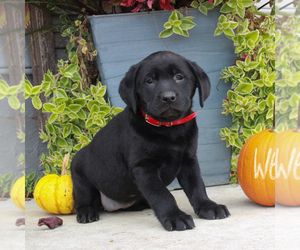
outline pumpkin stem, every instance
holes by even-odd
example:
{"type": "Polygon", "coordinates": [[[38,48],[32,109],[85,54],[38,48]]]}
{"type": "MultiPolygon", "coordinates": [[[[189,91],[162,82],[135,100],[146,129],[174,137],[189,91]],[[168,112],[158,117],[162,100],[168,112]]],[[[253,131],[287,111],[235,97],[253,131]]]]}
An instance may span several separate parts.
{"type": "Polygon", "coordinates": [[[294,132],[300,132],[300,103],[299,101],[298,112],[298,125],[296,129],[295,128],[294,132]]]}
{"type": "Polygon", "coordinates": [[[274,100],[273,113],[273,122],[271,130],[268,131],[270,132],[275,132],[275,102],[274,100]]]}
{"type": "Polygon", "coordinates": [[[69,153],[65,155],[63,159],[62,167],[61,172],[61,176],[63,175],[67,175],[67,170],[68,162],[70,157],[70,153],[69,153]]]}

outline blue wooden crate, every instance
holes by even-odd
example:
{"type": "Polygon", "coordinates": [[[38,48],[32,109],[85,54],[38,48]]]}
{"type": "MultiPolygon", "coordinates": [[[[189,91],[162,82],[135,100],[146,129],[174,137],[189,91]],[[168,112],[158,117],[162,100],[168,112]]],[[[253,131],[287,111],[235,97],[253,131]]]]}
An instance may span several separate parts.
{"type": "MultiPolygon", "coordinates": [[[[197,118],[197,122],[199,129],[198,152],[198,157],[202,174],[204,181],[207,186],[225,184],[229,183],[231,155],[231,148],[226,148],[225,142],[220,140],[220,128],[231,126],[231,118],[221,114],[222,106],[222,101],[226,98],[226,94],[231,85],[222,83],[218,86],[221,69],[227,66],[232,65],[236,57],[234,53],[234,47],[231,40],[223,35],[214,38],[214,32],[217,26],[218,20],[220,14],[218,10],[209,11],[208,16],[203,15],[199,11],[192,9],[188,13],[196,18],[193,21],[197,24],[190,32],[190,38],[174,35],[164,40],[170,50],[183,56],[195,62],[205,70],[211,80],[212,88],[211,94],[204,104],[204,109],[200,108],[198,94],[195,95],[193,109],[198,112],[197,118]]],[[[106,85],[109,97],[112,105],[125,108],[125,105],[118,93],[119,83],[132,64],[135,64],[154,52],[167,49],[162,39],[158,37],[159,33],[163,30],[163,24],[168,21],[171,12],[167,11],[157,11],[149,13],[140,13],[94,16],[90,17],[91,26],[95,45],[98,51],[98,67],[100,72],[102,83],[106,85]]],[[[170,189],[179,187],[176,181],[170,186],[170,189]]]]}

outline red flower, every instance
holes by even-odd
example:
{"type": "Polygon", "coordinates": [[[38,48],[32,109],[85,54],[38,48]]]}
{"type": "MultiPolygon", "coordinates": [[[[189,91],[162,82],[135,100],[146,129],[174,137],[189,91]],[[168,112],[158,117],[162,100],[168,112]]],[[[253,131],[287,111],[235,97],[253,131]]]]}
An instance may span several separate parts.
{"type": "Polygon", "coordinates": [[[174,7],[170,5],[170,0],[160,0],[160,7],[165,10],[174,10],[174,7]]]}
{"type": "Polygon", "coordinates": [[[138,6],[132,10],[130,11],[134,12],[134,13],[139,11],[142,7],[142,3],[138,4],[138,6]]]}
{"type": "MultiPolygon", "coordinates": [[[[120,3],[121,6],[130,7],[134,6],[138,1],[139,4],[131,11],[133,12],[137,12],[143,7],[144,6],[142,5],[146,3],[149,8],[152,9],[152,7],[154,0],[125,0],[120,3]]],[[[174,7],[170,5],[170,0],[160,0],[160,7],[165,10],[174,10],[174,7]]]]}
{"type": "Polygon", "coordinates": [[[119,4],[122,6],[128,7],[133,6],[136,2],[136,0],[126,0],[122,2],[119,4]]]}
{"type": "Polygon", "coordinates": [[[229,99],[228,98],[224,99],[228,102],[229,102],[229,99]]]}
{"type": "Polygon", "coordinates": [[[243,54],[243,57],[241,57],[245,60],[247,58],[248,54],[243,54]]]}
{"type": "Polygon", "coordinates": [[[152,9],[152,5],[154,1],[155,0],[148,0],[147,2],[147,6],[151,9],[152,9]]]}
{"type": "Polygon", "coordinates": [[[212,4],[214,3],[214,0],[208,0],[209,3],[212,4]]]}
{"type": "Polygon", "coordinates": [[[231,171],[231,175],[234,175],[236,173],[233,171],[231,171]]]}

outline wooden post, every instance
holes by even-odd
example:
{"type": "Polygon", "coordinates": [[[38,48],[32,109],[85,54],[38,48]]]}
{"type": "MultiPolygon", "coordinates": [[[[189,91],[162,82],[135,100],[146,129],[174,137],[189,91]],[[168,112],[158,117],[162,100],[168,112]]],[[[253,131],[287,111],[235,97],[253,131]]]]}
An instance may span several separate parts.
{"type": "MultiPolygon", "coordinates": [[[[55,49],[54,38],[53,34],[52,29],[35,32],[29,35],[30,50],[32,70],[33,80],[33,85],[37,85],[41,84],[43,79],[43,75],[49,70],[55,73],[56,67],[55,49]]],[[[29,4],[30,18],[30,23],[28,29],[29,33],[30,32],[52,25],[52,16],[47,12],[39,8],[29,4]]],[[[38,126],[42,129],[44,125],[48,115],[42,113],[40,109],[38,117],[38,126]]],[[[46,101],[45,97],[41,96],[42,103],[45,103],[46,101]]]]}
{"type": "MultiPolygon", "coordinates": [[[[25,72],[25,53],[24,55],[25,47],[24,16],[24,8],[25,4],[20,1],[13,4],[6,4],[5,9],[7,20],[5,27],[7,34],[5,35],[7,43],[6,52],[7,50],[7,59],[9,74],[9,83],[11,86],[19,84],[25,72]]],[[[15,113],[15,120],[17,128],[22,129],[23,131],[24,123],[24,115],[18,109],[15,113]]],[[[24,103],[24,95],[20,94],[18,97],[21,103],[24,103]]]]}

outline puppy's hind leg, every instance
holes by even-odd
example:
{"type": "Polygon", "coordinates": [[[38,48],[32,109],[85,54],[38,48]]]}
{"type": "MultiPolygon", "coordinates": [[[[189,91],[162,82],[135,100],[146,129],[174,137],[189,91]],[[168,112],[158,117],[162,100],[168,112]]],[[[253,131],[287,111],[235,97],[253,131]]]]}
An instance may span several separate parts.
{"type": "Polygon", "coordinates": [[[101,204],[100,198],[100,194],[98,190],[92,186],[85,176],[79,175],[74,171],[72,172],[73,188],[73,192],[74,204],[77,214],[77,222],[82,223],[88,223],[99,220],[99,212],[101,204]]]}

